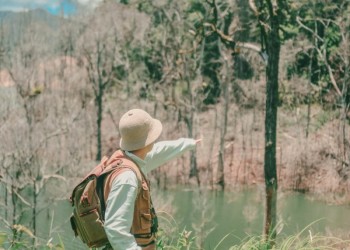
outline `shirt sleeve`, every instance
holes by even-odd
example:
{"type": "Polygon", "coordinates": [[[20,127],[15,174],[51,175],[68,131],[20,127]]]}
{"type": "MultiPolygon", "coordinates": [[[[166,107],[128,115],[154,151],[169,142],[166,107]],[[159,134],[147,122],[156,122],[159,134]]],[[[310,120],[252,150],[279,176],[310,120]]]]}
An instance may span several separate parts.
{"type": "Polygon", "coordinates": [[[130,232],[130,230],[132,225],[135,201],[137,196],[138,188],[138,181],[136,175],[130,170],[122,173],[116,177],[112,184],[111,190],[108,196],[106,207],[104,227],[108,238],[111,245],[114,250],[141,250],[141,248],[137,246],[134,236],[130,232]]]}
{"type": "Polygon", "coordinates": [[[181,139],[170,141],[163,141],[155,143],[152,150],[148,153],[145,159],[146,164],[145,168],[145,172],[149,172],[152,170],[169,161],[189,150],[195,149],[196,145],[196,140],[189,138],[179,138],[181,139]]]}

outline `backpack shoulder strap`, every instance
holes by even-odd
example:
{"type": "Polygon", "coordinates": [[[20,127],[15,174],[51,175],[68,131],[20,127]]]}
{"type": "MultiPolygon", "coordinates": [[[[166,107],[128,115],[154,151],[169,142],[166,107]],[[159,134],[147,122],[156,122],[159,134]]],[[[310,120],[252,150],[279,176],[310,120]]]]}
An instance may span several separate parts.
{"type": "Polygon", "coordinates": [[[108,160],[108,157],[104,156],[98,165],[96,166],[87,174],[81,180],[73,189],[72,193],[70,197],[70,201],[72,204],[73,207],[74,205],[74,197],[77,190],[82,184],[92,178],[97,178],[102,174],[105,172],[108,160]]]}
{"type": "Polygon", "coordinates": [[[106,163],[107,166],[101,174],[98,179],[97,192],[100,198],[103,221],[104,219],[104,215],[106,206],[106,202],[112,186],[113,181],[117,176],[126,171],[129,170],[133,171],[136,176],[138,180],[138,195],[140,192],[142,187],[142,183],[145,181],[147,184],[146,178],[137,165],[137,164],[130,159],[121,151],[116,151],[106,163]]]}
{"type": "Polygon", "coordinates": [[[121,164],[110,171],[108,171],[108,175],[106,177],[104,181],[104,199],[106,202],[109,193],[111,189],[112,184],[115,178],[125,171],[130,170],[136,175],[138,182],[138,192],[139,194],[141,187],[142,189],[142,184],[144,180],[143,174],[142,174],[140,169],[139,168],[135,163],[130,160],[126,159],[122,159],[122,160],[121,164]]]}
{"type": "Polygon", "coordinates": [[[139,187],[141,187],[142,183],[143,180],[145,179],[144,176],[142,172],[136,163],[135,164],[132,160],[125,158],[121,164],[120,167],[122,168],[126,168],[132,170],[135,174],[137,178],[139,183],[139,187]]]}

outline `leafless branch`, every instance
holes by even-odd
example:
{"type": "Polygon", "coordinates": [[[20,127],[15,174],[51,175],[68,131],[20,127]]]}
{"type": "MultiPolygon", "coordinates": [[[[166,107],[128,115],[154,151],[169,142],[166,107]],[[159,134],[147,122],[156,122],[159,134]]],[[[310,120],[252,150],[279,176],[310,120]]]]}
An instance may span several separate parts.
{"type": "Polygon", "coordinates": [[[20,200],[26,205],[30,207],[32,207],[32,205],[27,201],[14,189],[13,190],[13,191],[20,200]]]}
{"type": "MultiPolygon", "coordinates": [[[[318,54],[322,59],[326,66],[331,82],[334,88],[339,96],[342,96],[342,94],[340,90],[334,77],[333,70],[329,64],[328,61],[325,48],[322,52],[317,46],[314,47],[318,54]]],[[[319,40],[323,42],[325,40],[319,36],[316,32],[312,30],[302,23],[299,16],[297,16],[296,20],[300,26],[309,32],[315,37],[319,40]]]]}
{"type": "Polygon", "coordinates": [[[303,28],[311,33],[319,40],[323,42],[324,41],[323,38],[322,38],[316,33],[312,30],[302,23],[301,19],[298,15],[296,18],[297,23],[303,28]]]}
{"type": "Polygon", "coordinates": [[[258,53],[262,52],[261,51],[261,47],[259,45],[251,43],[237,43],[237,45],[238,47],[247,49],[252,50],[258,53]]]}
{"type": "Polygon", "coordinates": [[[254,0],[249,0],[249,5],[255,16],[259,16],[259,12],[255,4],[254,0]]]}
{"type": "Polygon", "coordinates": [[[48,135],[40,141],[35,149],[31,155],[29,159],[29,162],[31,162],[38,152],[47,141],[52,138],[63,134],[67,132],[68,132],[68,128],[66,126],[65,128],[61,128],[55,131],[48,135]]]}
{"type": "Polygon", "coordinates": [[[108,107],[107,111],[109,115],[116,130],[117,132],[119,128],[118,125],[118,124],[115,120],[112,112],[111,111],[110,107],[108,107]]]}

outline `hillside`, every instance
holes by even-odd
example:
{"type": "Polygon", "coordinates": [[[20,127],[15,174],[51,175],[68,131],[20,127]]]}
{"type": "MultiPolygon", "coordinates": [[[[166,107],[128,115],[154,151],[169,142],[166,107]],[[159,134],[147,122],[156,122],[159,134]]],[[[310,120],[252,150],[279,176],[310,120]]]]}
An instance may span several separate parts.
{"type": "MultiPolygon", "coordinates": [[[[158,3],[119,4],[114,1],[106,1],[93,11],[64,20],[40,10],[18,13],[1,13],[0,45],[2,53],[0,59],[0,78],[2,89],[1,103],[0,175],[7,178],[3,184],[18,182],[17,192],[31,192],[32,180],[42,183],[46,176],[56,176],[67,181],[61,184],[67,189],[104,155],[117,149],[119,140],[118,123],[120,117],[125,111],[136,107],[145,109],[164,123],[163,139],[175,139],[179,137],[204,138],[195,155],[187,155],[152,173],[153,180],[161,187],[167,188],[177,185],[201,185],[215,190],[224,182],[227,189],[255,185],[264,187],[265,122],[267,82],[266,72],[268,63],[253,13],[249,12],[245,16],[233,15],[246,6],[246,1],[236,1],[232,6],[220,1],[223,18],[213,15],[213,6],[201,1],[188,2],[184,0],[158,3]],[[255,50],[241,45],[244,41],[254,45],[255,50]]],[[[349,122],[350,93],[349,82],[349,39],[346,35],[350,24],[339,17],[348,18],[349,7],[346,2],[331,8],[323,4],[311,7],[312,1],[304,3],[296,2],[289,10],[293,15],[285,16],[282,24],[281,49],[279,54],[277,103],[278,109],[277,123],[276,164],[279,189],[324,195],[338,204],[350,201],[349,186],[350,163],[349,122]],[[328,23],[318,19],[308,22],[312,16],[321,13],[327,13],[328,23]],[[317,36],[310,35],[310,29],[315,21],[321,27],[317,36]]]]}

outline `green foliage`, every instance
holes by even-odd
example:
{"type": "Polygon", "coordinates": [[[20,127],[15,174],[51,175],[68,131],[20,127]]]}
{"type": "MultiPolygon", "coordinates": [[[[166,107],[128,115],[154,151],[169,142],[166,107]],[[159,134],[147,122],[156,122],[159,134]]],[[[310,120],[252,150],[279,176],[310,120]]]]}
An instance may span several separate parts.
{"type": "Polygon", "coordinates": [[[268,250],[269,248],[268,244],[260,237],[250,237],[242,241],[241,245],[233,246],[228,250],[232,250],[268,250]]]}
{"type": "Polygon", "coordinates": [[[204,16],[201,12],[197,11],[193,12],[189,12],[188,17],[188,19],[189,23],[193,25],[194,29],[199,29],[201,28],[204,21],[204,16]]]}
{"type": "Polygon", "coordinates": [[[299,27],[296,26],[290,23],[285,23],[287,24],[282,24],[280,27],[282,32],[280,32],[280,36],[282,41],[283,41],[294,38],[295,37],[299,34],[299,27]]]}
{"type": "Polygon", "coordinates": [[[238,78],[243,80],[252,79],[254,75],[254,70],[253,68],[247,59],[240,55],[237,55],[233,58],[234,62],[234,76],[238,78]]]}
{"type": "Polygon", "coordinates": [[[163,73],[162,69],[163,63],[162,57],[159,51],[155,50],[151,49],[153,50],[147,50],[144,57],[144,62],[146,66],[148,74],[149,77],[151,81],[158,81],[162,79],[163,73]]]}
{"type": "Polygon", "coordinates": [[[162,227],[160,229],[158,233],[157,248],[159,250],[167,250],[165,249],[174,250],[186,250],[193,249],[194,241],[195,237],[192,235],[192,231],[188,231],[184,228],[181,232],[175,219],[169,214],[164,212],[159,212],[158,216],[162,223],[161,222],[162,227]]]}
{"type": "Polygon", "coordinates": [[[290,34],[293,34],[294,39],[303,39],[307,38],[313,47],[300,50],[295,56],[295,60],[288,66],[287,75],[289,79],[295,74],[309,79],[312,83],[321,87],[324,93],[331,91],[334,87],[331,82],[328,66],[331,68],[336,82],[341,87],[345,74],[344,74],[346,65],[342,57],[341,44],[343,40],[341,25],[343,25],[341,18],[346,12],[349,1],[343,0],[332,1],[332,2],[304,0],[296,3],[289,13],[291,18],[289,24],[282,27],[290,34]],[[302,25],[297,21],[298,17],[301,21],[302,25]]]}
{"type": "MultiPolygon", "coordinates": [[[[188,3],[187,10],[189,21],[193,26],[198,34],[203,37],[202,43],[204,44],[203,51],[201,67],[201,73],[203,77],[205,77],[208,83],[203,89],[203,94],[207,97],[203,100],[205,104],[211,104],[216,103],[220,95],[221,91],[220,81],[218,76],[219,70],[222,65],[219,59],[220,59],[221,55],[219,47],[219,36],[210,29],[207,32],[207,28],[204,25],[204,23],[208,23],[217,26],[217,22],[221,22],[215,14],[215,10],[212,9],[212,7],[202,1],[197,0],[193,0],[188,3]]],[[[218,5],[221,3],[217,3],[218,5]]]]}
{"type": "Polygon", "coordinates": [[[328,50],[331,55],[332,52],[336,52],[341,40],[341,35],[340,31],[339,26],[334,24],[330,24],[324,32],[324,42],[323,46],[327,47],[326,48],[326,50],[328,50]]]}
{"type": "Polygon", "coordinates": [[[12,235],[8,233],[1,233],[0,249],[11,249],[18,250],[27,249],[31,249],[32,244],[30,241],[31,239],[27,237],[25,236],[27,235],[22,236],[21,239],[17,239],[12,235]]]}
{"type": "MultiPolygon", "coordinates": [[[[272,246],[267,242],[264,236],[259,236],[249,235],[245,238],[241,240],[239,244],[231,246],[228,250],[266,250],[270,249],[277,250],[288,250],[292,249],[305,250],[313,250],[344,249],[349,245],[350,241],[344,240],[340,238],[333,237],[329,237],[322,235],[313,234],[311,228],[311,224],[299,232],[293,235],[287,235],[279,234],[274,245],[272,246]]],[[[197,247],[195,243],[196,235],[191,231],[186,230],[185,228],[181,230],[175,219],[169,214],[164,212],[160,212],[159,217],[162,226],[159,231],[158,235],[157,246],[157,250],[190,250],[203,249],[197,247]]],[[[12,235],[4,232],[0,232],[0,249],[22,250],[33,249],[31,238],[23,238],[12,242],[12,235]]],[[[47,240],[39,239],[35,248],[39,250],[65,250],[65,246],[59,236],[59,243],[55,244],[52,243],[52,239],[47,240]]],[[[212,250],[221,250],[220,245],[228,236],[232,236],[232,234],[227,234],[212,250]]],[[[22,226],[24,234],[23,236],[31,236],[31,232],[26,229],[22,226]]]]}
{"type": "Polygon", "coordinates": [[[4,246],[3,245],[7,240],[7,234],[4,232],[0,232],[0,246],[4,246]]]}
{"type": "Polygon", "coordinates": [[[52,243],[52,237],[48,240],[36,237],[32,232],[32,231],[25,226],[21,225],[14,225],[14,232],[0,232],[0,250],[8,249],[15,250],[37,249],[40,250],[65,250],[63,242],[58,234],[59,239],[59,243],[56,244],[52,243]],[[34,240],[35,238],[36,243],[34,248],[33,246],[34,240]]]}
{"type": "MultiPolygon", "coordinates": [[[[336,237],[329,237],[322,235],[314,235],[311,229],[313,223],[294,235],[287,235],[279,234],[276,240],[272,243],[266,240],[266,236],[259,236],[249,235],[245,238],[241,240],[239,244],[230,247],[229,250],[266,250],[270,249],[277,250],[289,250],[293,249],[304,250],[316,250],[341,249],[349,244],[350,242],[336,237]]],[[[195,235],[190,231],[185,230],[179,231],[178,225],[174,219],[169,215],[161,216],[165,223],[165,227],[161,229],[157,245],[157,249],[162,250],[183,250],[198,249],[194,243],[195,235]]],[[[228,236],[232,236],[231,234],[227,234],[212,250],[221,250],[220,245],[228,236]]]]}
{"type": "Polygon", "coordinates": [[[249,42],[253,41],[254,42],[258,41],[259,38],[260,40],[259,31],[256,27],[252,21],[253,20],[255,20],[255,17],[250,9],[249,5],[249,1],[245,0],[238,0],[236,1],[237,5],[237,9],[234,11],[234,15],[237,16],[240,21],[240,26],[238,27],[234,27],[235,31],[234,36],[237,41],[244,42],[249,42]]]}
{"type": "Polygon", "coordinates": [[[208,12],[207,7],[203,1],[195,0],[190,0],[186,5],[185,11],[189,25],[192,26],[193,29],[197,31],[197,33],[202,33],[203,29],[203,24],[206,20],[208,18],[207,14],[208,12]]]}
{"type": "Polygon", "coordinates": [[[343,249],[337,247],[345,247],[349,242],[333,237],[329,237],[318,235],[312,235],[312,232],[309,230],[307,235],[304,236],[300,234],[285,237],[277,241],[275,245],[271,247],[264,239],[264,237],[260,236],[250,236],[243,240],[241,244],[237,246],[233,246],[228,250],[266,250],[270,249],[277,250],[288,250],[292,249],[305,250],[314,250],[343,249]]]}
{"type": "Polygon", "coordinates": [[[125,65],[120,65],[116,66],[113,70],[114,70],[114,73],[117,79],[120,80],[124,80],[126,78],[128,73],[125,67],[125,65]]]}
{"type": "Polygon", "coordinates": [[[196,0],[189,0],[187,6],[187,10],[185,10],[189,13],[200,13],[201,15],[205,16],[207,12],[206,6],[204,1],[196,0]]]}
{"type": "Polygon", "coordinates": [[[138,4],[138,9],[140,12],[144,12],[151,15],[153,13],[154,9],[154,8],[151,1],[142,1],[141,3],[141,0],[138,4]]]}

